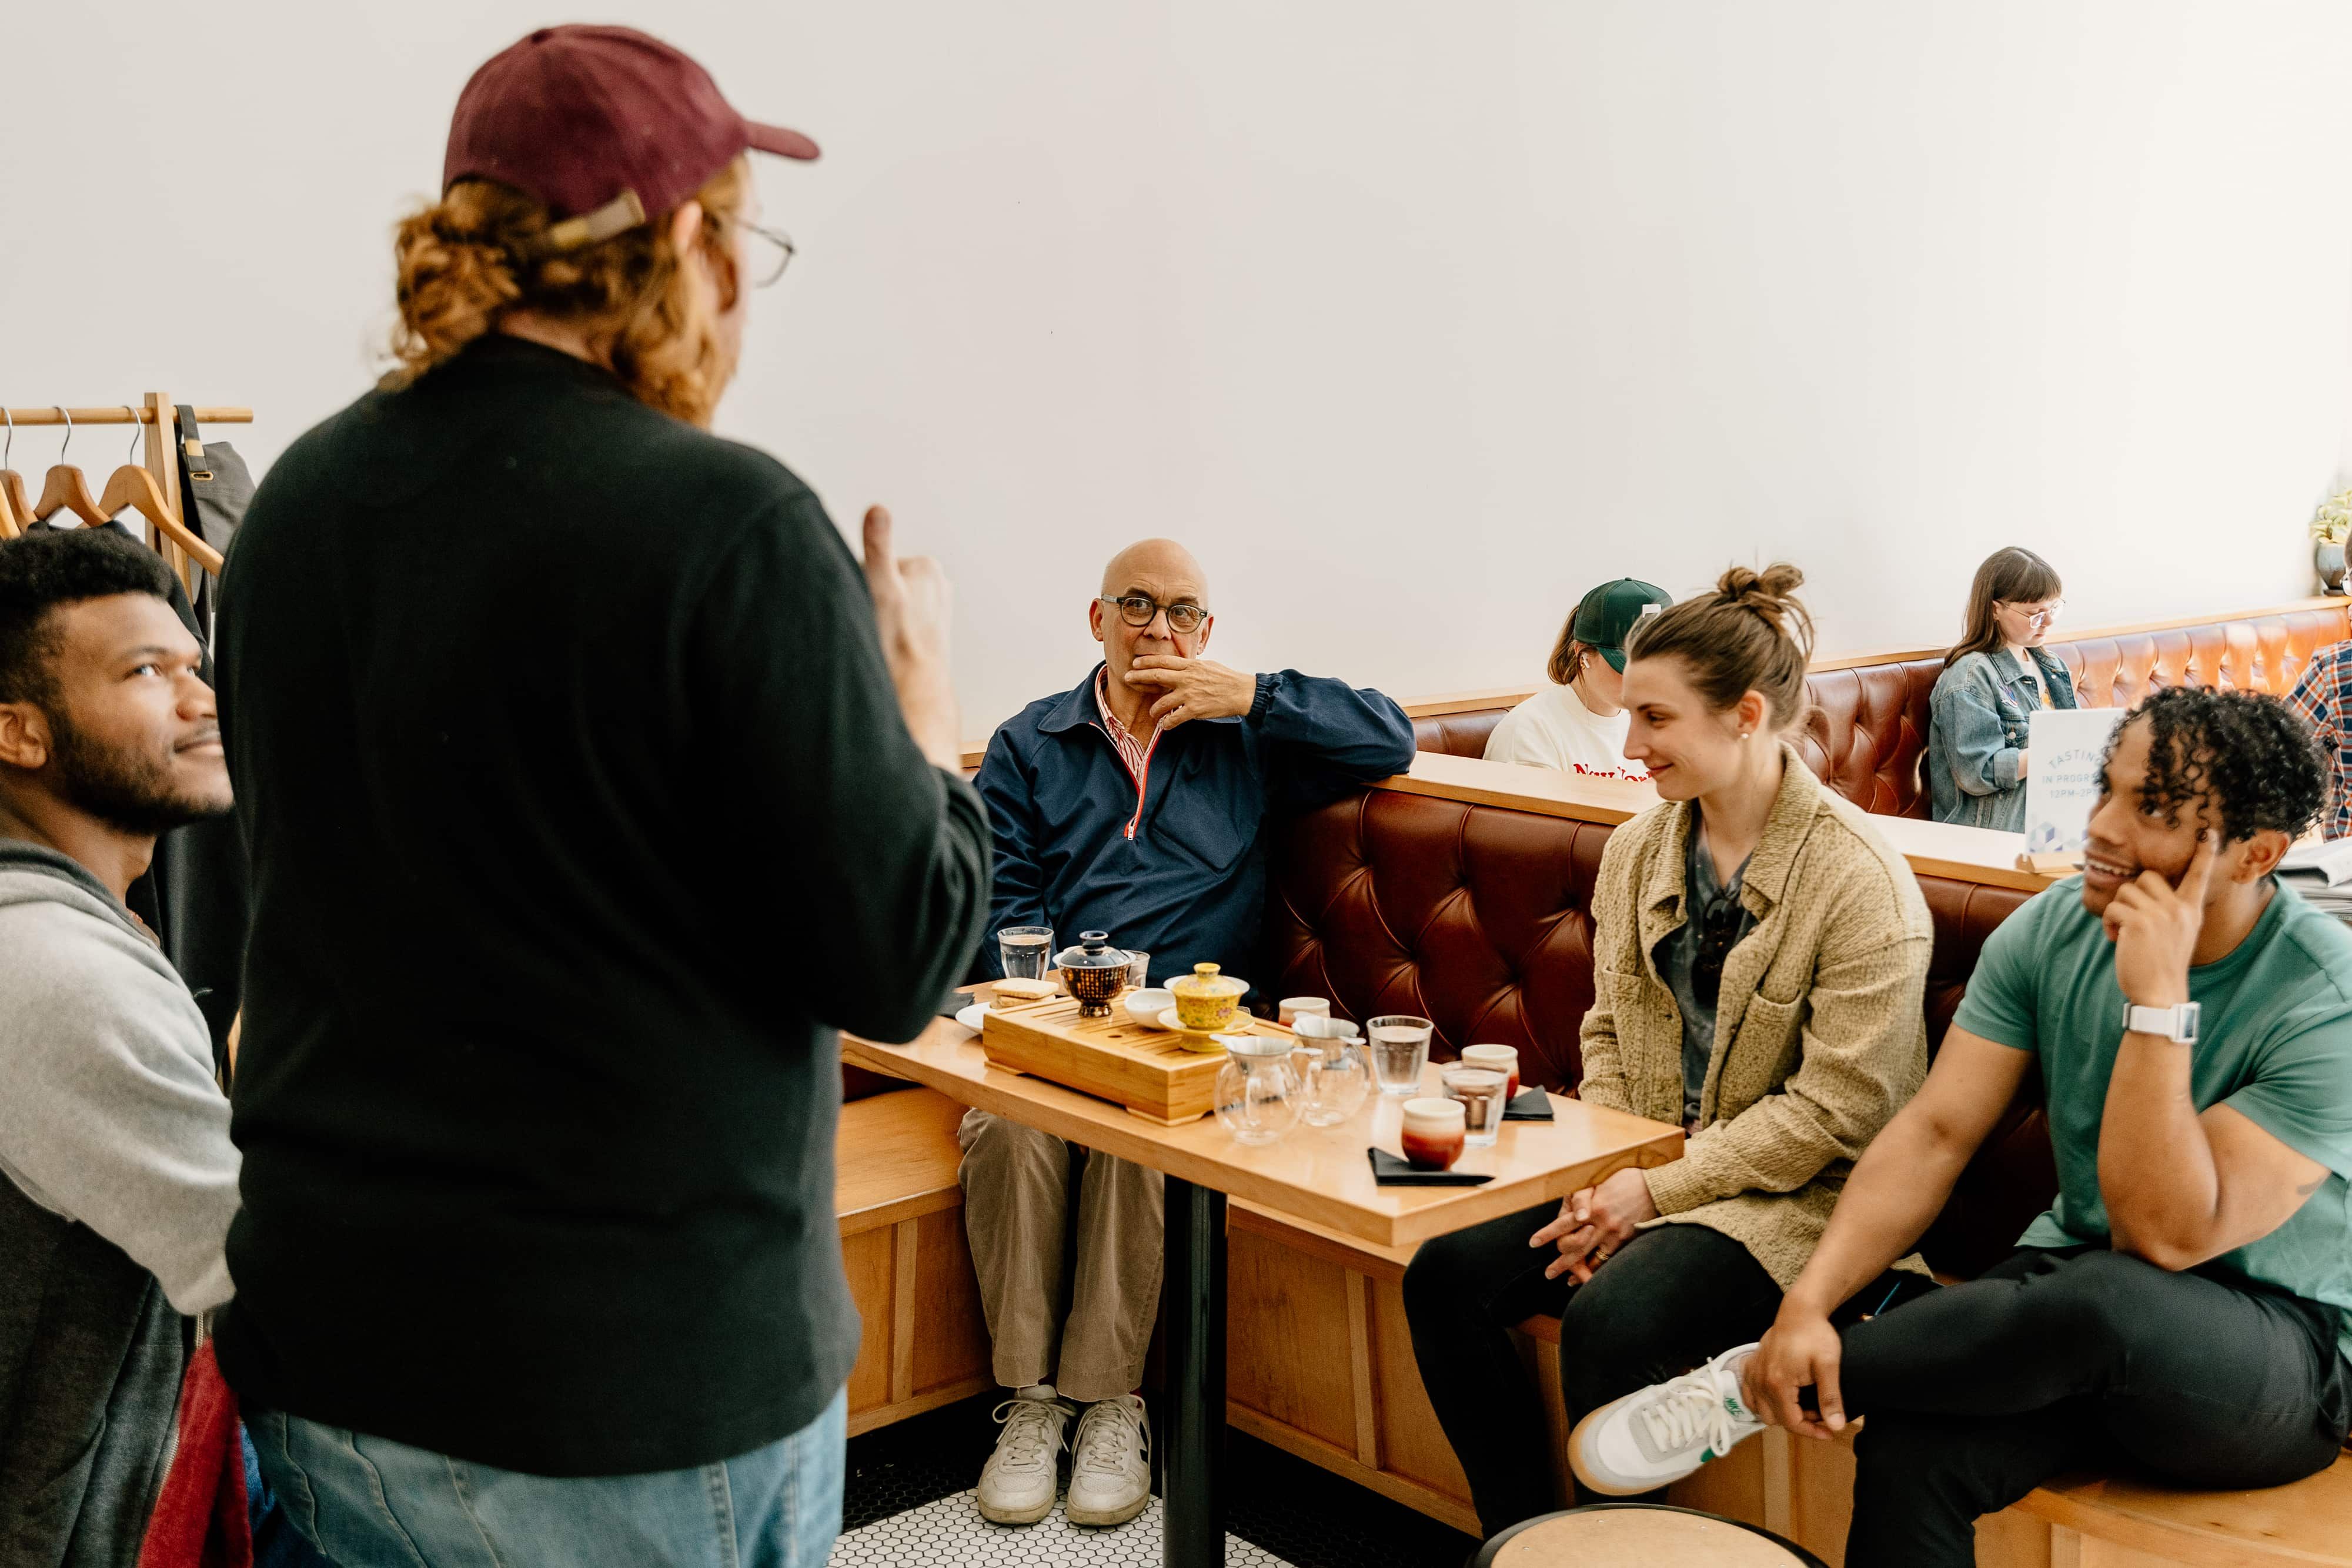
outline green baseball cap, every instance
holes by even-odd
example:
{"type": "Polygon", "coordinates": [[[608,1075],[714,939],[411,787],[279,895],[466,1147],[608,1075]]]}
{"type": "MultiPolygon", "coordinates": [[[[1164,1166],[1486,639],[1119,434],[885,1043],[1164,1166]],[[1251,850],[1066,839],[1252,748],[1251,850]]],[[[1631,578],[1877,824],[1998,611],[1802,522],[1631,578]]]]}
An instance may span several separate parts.
{"type": "Polygon", "coordinates": [[[1639,580],[1622,579],[1602,584],[1590,591],[1580,601],[1572,622],[1572,637],[1601,653],[1612,670],[1622,674],[1627,663],[1625,644],[1643,619],[1663,612],[1673,601],[1664,590],[1639,580]]]}

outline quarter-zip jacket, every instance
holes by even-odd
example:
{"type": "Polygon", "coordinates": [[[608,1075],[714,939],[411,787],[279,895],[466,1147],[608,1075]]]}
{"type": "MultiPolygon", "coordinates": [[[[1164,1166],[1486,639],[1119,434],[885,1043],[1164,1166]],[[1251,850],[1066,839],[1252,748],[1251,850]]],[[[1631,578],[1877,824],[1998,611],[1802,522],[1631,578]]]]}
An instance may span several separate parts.
{"type": "Polygon", "coordinates": [[[984,977],[1002,974],[994,931],[1011,925],[1048,925],[1065,944],[1083,930],[1104,929],[1116,946],[1149,951],[1155,984],[1209,961],[1243,973],[1255,955],[1266,883],[1262,829],[1269,809],[1307,809],[1409,767],[1414,750],[1412,725],[1397,704],[1380,693],[1289,671],[1257,675],[1256,696],[1247,716],[1192,721],[1158,734],[1138,779],[1102,727],[1091,672],[1070,692],[1034,702],[995,731],[976,780],[996,836],[991,917],[974,970],[984,977]]]}

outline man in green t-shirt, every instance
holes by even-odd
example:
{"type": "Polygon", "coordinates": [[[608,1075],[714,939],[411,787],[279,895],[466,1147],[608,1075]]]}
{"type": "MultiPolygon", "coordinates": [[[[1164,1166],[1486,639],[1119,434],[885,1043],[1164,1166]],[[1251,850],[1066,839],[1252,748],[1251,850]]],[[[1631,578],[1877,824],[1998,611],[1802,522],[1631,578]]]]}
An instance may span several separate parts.
{"type": "Polygon", "coordinates": [[[2090,828],[2084,875],[2046,890],[1990,936],[1925,1086],[1857,1164],[1821,1245],[1763,1341],[1628,1400],[1616,1441],[1687,1450],[1691,1469],[1769,1423],[1824,1438],[1864,1415],[1847,1568],[1973,1564],[1973,1523],[2064,1470],[2137,1465],[2179,1485],[2231,1490],[2284,1485],[2327,1467],[2352,1422],[2352,934],[2276,881],[2278,861],[2321,809],[2325,768],[2304,722],[2269,696],[2176,688],[2152,695],[2116,730],[2090,828]],[[2058,1199],[1987,1274],[1838,1331],[1828,1313],[1919,1239],[2030,1071],[2039,1069],[2059,1178],[2058,1199]]]}

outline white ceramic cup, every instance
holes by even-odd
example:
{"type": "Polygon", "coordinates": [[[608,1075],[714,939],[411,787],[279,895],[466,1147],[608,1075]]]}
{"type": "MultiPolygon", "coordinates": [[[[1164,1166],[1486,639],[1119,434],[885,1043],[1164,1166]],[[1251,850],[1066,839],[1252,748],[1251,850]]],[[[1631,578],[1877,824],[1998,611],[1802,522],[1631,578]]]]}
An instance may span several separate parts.
{"type": "Polygon", "coordinates": [[[1419,1168],[1449,1169],[1458,1159],[1465,1145],[1465,1108],[1461,1102],[1453,1099],[1414,1098],[1404,1101],[1402,1107],[1401,1148],[1407,1160],[1419,1168]]]}
{"type": "Polygon", "coordinates": [[[1474,1044],[1464,1049],[1459,1057],[1460,1064],[1502,1073],[1509,1082],[1507,1098],[1515,1097],[1520,1085],[1518,1054],[1516,1047],[1497,1044],[1474,1044]]]}
{"type": "Polygon", "coordinates": [[[1277,1011],[1278,1022],[1285,1027],[1292,1027],[1297,1018],[1304,1014],[1328,1019],[1330,1015],[1331,1004],[1328,998],[1310,997],[1293,997],[1280,999],[1277,1011]]]}

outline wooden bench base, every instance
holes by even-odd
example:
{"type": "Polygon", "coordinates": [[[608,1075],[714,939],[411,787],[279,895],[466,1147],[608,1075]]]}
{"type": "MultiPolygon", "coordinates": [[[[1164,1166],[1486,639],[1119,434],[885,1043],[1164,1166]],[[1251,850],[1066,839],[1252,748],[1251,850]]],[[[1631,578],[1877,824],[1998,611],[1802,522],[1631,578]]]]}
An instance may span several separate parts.
{"type": "Polygon", "coordinates": [[[844,1106],[837,1136],[836,1205],[845,1270],[865,1327],[859,1354],[848,1383],[850,1434],[856,1434],[956,1401],[992,1386],[990,1349],[964,1228],[955,1130],[963,1108],[932,1090],[912,1087],[857,1100],[844,1106]]]}

